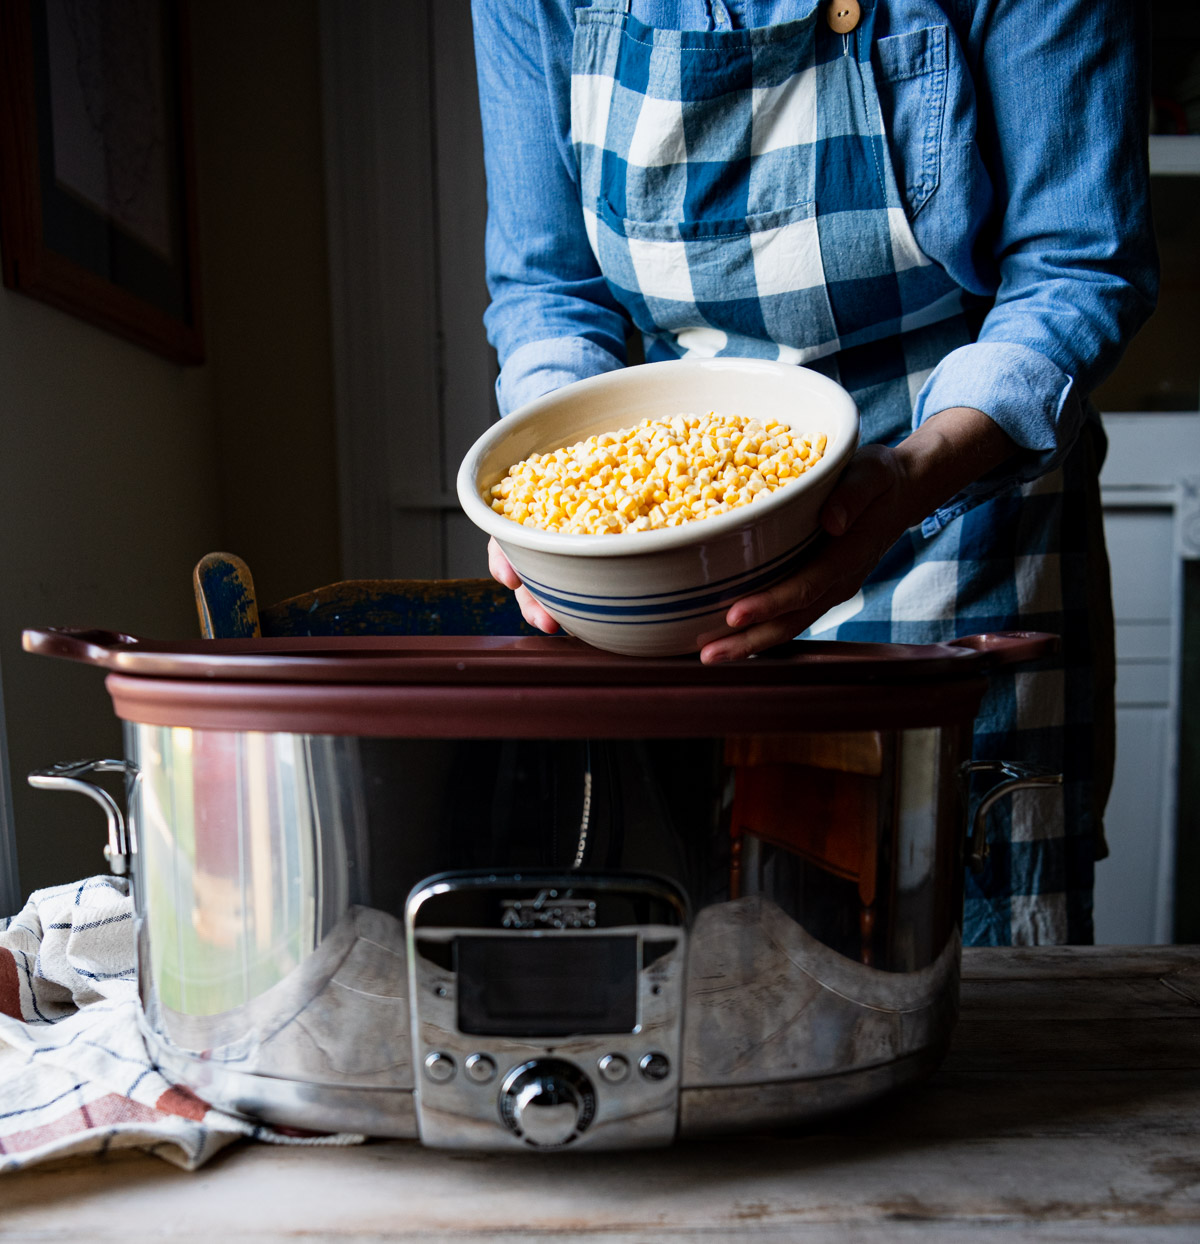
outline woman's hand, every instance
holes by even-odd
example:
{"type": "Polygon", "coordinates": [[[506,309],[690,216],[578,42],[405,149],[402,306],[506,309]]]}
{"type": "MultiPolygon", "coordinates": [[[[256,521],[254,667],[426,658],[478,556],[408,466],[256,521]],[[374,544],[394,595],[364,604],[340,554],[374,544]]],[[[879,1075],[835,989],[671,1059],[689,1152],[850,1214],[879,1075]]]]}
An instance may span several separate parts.
{"type": "Polygon", "coordinates": [[[818,522],[831,539],[799,572],[766,591],[734,602],[726,614],[726,624],[738,632],[705,645],[699,656],[707,664],[740,659],[782,643],[799,634],[830,609],[853,596],[890,547],[910,528],[963,488],[1003,462],[1016,448],[1008,436],[982,411],[956,407],[933,416],[895,449],[871,444],[859,449],[821,510],[818,522]]]}
{"type": "Polygon", "coordinates": [[[494,579],[514,591],[523,617],[533,627],[547,633],[555,633],[560,629],[558,623],[533,597],[525,587],[493,536],[489,541],[488,550],[489,571],[494,579]]]}
{"type": "Polygon", "coordinates": [[[798,572],[766,591],[734,602],[726,614],[726,623],[738,633],[709,643],[701,651],[701,659],[706,665],[743,658],[792,639],[831,608],[853,596],[886,552],[906,529],[904,500],[907,483],[903,461],[895,451],[879,444],[860,447],[822,509],[818,521],[831,538],[798,572]]]}

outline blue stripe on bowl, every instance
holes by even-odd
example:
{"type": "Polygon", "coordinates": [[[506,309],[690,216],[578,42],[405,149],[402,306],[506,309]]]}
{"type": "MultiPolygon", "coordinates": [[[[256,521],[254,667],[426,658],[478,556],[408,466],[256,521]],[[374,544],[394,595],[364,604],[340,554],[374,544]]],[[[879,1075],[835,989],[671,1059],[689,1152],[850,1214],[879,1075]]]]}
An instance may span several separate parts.
{"type": "MultiPolygon", "coordinates": [[[[694,594],[683,600],[664,603],[660,605],[590,604],[580,599],[566,598],[526,580],[540,602],[575,617],[611,620],[624,616],[641,615],[645,621],[675,619],[687,611],[701,610],[686,616],[698,616],[723,602],[730,602],[767,586],[798,568],[815,533],[784,556],[785,560],[768,563],[767,567],[736,587],[694,594]]],[[[657,599],[653,597],[629,597],[616,599],[640,600],[657,599]]],[[[615,599],[610,596],[593,599],[615,599]]]]}
{"type": "MultiPolygon", "coordinates": [[[[647,627],[659,625],[668,620],[673,623],[708,617],[721,611],[710,608],[683,615],[674,615],[669,619],[658,617],[635,619],[603,618],[604,626],[639,627],[647,627]]],[[[567,608],[562,608],[557,611],[562,617],[579,619],[585,621],[597,621],[596,617],[574,612],[567,608]]],[[[737,598],[731,596],[726,603],[730,603],[737,598]]]]}
{"type": "MultiPolygon", "coordinates": [[[[687,597],[696,592],[695,588],[681,589],[676,591],[615,597],[610,594],[590,594],[556,589],[524,576],[523,580],[526,585],[540,592],[563,593],[573,601],[582,603],[589,600],[606,601],[668,601],[675,597],[687,597]]],[[[735,584],[740,580],[751,581],[747,576],[759,577],[774,570],[787,563],[810,545],[821,534],[819,528],[804,540],[773,559],[750,571],[746,571],[704,584],[704,588],[711,590],[735,584]]],[[[654,605],[645,605],[645,609],[653,609],[654,605]]]]}

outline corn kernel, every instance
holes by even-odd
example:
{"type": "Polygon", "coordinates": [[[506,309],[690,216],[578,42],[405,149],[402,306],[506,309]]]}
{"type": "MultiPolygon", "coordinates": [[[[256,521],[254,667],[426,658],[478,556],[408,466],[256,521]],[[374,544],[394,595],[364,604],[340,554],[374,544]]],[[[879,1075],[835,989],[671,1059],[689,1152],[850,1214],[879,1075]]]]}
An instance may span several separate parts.
{"type": "Polygon", "coordinates": [[[484,490],[482,496],[492,509],[523,525],[575,534],[609,534],[653,530],[712,517],[767,496],[799,476],[822,457],[828,440],[796,437],[787,425],[771,418],[765,424],[740,416],[680,414],[664,420],[643,419],[639,424],[530,457],[512,467],[505,477],[484,490]]]}

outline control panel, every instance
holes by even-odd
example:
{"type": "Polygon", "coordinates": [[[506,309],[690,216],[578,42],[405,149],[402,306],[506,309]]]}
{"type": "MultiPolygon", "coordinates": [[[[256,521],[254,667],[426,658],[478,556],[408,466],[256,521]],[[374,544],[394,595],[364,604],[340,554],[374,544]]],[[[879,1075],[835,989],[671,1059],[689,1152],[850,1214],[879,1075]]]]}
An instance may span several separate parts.
{"type": "Polygon", "coordinates": [[[540,1149],[624,1147],[670,1143],[676,1133],[687,923],[686,899],[669,881],[629,874],[442,873],[416,887],[406,909],[417,1119],[423,1143],[439,1147],[540,1149]]]}

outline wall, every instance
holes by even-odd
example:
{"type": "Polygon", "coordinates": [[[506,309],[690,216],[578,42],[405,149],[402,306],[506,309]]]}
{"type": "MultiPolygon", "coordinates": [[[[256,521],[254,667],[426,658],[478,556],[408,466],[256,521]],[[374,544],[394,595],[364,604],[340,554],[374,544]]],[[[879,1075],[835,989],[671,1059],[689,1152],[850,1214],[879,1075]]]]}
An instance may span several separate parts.
{"type": "Polygon", "coordinates": [[[54,625],[110,627],[148,635],[181,635],[192,625],[189,568],[219,532],[219,499],[215,491],[211,396],[206,369],[180,367],[11,290],[1,289],[0,308],[0,651],[21,890],[26,891],[102,870],[103,817],[87,800],[30,790],[24,779],[27,770],[61,760],[121,753],[121,739],[99,672],[24,654],[19,647],[22,627],[54,625]]]}
{"type": "Polygon", "coordinates": [[[321,146],[318,32],[315,0],[257,0],[253,6],[208,0],[191,6],[202,288],[207,357],[204,367],[182,368],[15,292],[0,288],[0,650],[21,892],[102,871],[103,817],[90,801],[30,790],[24,780],[27,770],[65,759],[122,753],[120,734],[99,672],[21,653],[20,629],[40,625],[103,626],[160,638],[197,634],[189,574],[198,557],[218,547],[241,553],[254,568],[263,600],[291,594],[339,577],[321,146]]]}
{"type": "Polygon", "coordinates": [[[192,5],[194,91],[209,362],[213,387],[225,548],[245,558],[253,571],[260,600],[270,602],[335,580],[340,576],[337,487],[323,178],[319,37],[316,0],[257,0],[252,4],[205,0],[192,5]]]}

